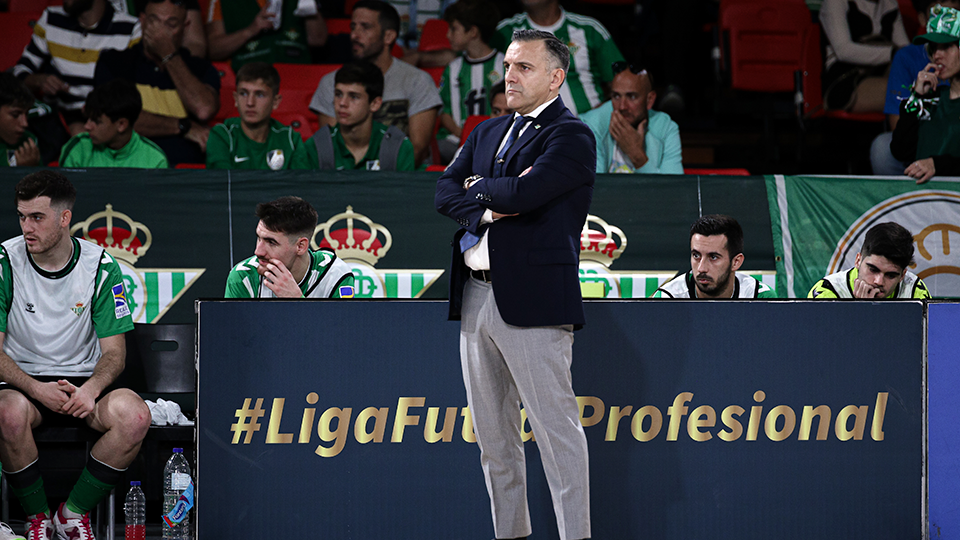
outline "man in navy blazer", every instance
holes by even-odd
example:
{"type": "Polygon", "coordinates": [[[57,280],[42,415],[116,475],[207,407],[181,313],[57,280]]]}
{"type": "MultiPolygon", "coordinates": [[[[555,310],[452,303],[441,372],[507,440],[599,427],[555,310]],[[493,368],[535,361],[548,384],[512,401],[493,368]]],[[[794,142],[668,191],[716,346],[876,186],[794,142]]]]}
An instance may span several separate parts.
{"type": "Polygon", "coordinates": [[[507,103],[517,113],[483,122],[469,136],[459,156],[438,180],[436,199],[437,210],[462,226],[454,237],[450,284],[450,318],[461,320],[460,350],[463,376],[491,504],[496,539],[527,537],[531,532],[527,496],[520,405],[522,401],[538,445],[551,493],[561,540],[590,538],[589,484],[587,446],[571,381],[573,329],[584,324],[578,272],[580,234],[589,209],[595,177],[596,149],[593,133],[565,107],[558,95],[569,65],[569,49],[552,34],[535,30],[517,30],[504,59],[507,103]]]}

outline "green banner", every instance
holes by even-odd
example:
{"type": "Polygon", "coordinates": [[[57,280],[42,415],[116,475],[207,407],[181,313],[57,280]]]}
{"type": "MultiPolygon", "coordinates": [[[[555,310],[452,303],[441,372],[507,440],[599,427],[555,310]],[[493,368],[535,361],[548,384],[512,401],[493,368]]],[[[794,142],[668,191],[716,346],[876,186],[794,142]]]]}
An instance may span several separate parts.
{"type": "Polygon", "coordinates": [[[924,280],[934,297],[943,298],[960,297],[960,258],[950,249],[960,247],[960,179],[936,179],[919,186],[914,181],[876,177],[810,177],[768,176],[766,181],[777,268],[779,297],[804,298],[816,281],[827,275],[852,267],[867,230],[877,223],[892,221],[899,223],[913,233],[916,245],[915,262],[910,269],[924,280]]]}

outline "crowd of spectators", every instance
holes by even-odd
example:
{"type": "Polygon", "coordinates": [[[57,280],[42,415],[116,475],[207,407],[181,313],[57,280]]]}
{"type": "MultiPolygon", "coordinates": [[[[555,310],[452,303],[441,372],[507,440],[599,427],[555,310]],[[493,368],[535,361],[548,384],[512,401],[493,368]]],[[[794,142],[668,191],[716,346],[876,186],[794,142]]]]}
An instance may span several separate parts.
{"type": "MultiPolygon", "coordinates": [[[[64,0],[43,10],[17,64],[7,69],[15,78],[0,78],[0,142],[7,151],[6,166],[62,163],[65,147],[77,148],[77,135],[101,124],[83,108],[90,91],[117,79],[130,80],[140,95],[140,114],[126,130],[125,143],[162,151],[166,159],[136,160],[139,164],[269,168],[322,168],[322,156],[338,155],[336,169],[410,170],[405,148],[412,147],[414,171],[451,162],[464,138],[467,119],[511,112],[495,102],[494,87],[503,80],[503,55],[515,29],[549,30],[570,47],[571,64],[560,98],[593,129],[598,144],[598,172],[683,174],[679,128],[670,113],[681,115],[685,94],[674,57],[679,50],[664,46],[661,63],[642,58],[646,50],[636,43],[619,40],[597,19],[566,10],[558,0],[517,0],[516,5],[496,0],[362,0],[322,11],[318,0],[64,0]],[[371,94],[377,83],[352,77],[364,90],[338,96],[336,69],[317,80],[312,100],[300,110],[310,125],[285,125],[269,116],[284,98],[284,83],[276,73],[244,82],[259,89],[241,92],[239,74],[246,64],[261,66],[313,63],[321,58],[339,58],[365,73],[364,62],[380,68],[383,79],[381,95],[371,94]],[[444,46],[418,47],[425,29],[439,19],[448,27],[444,46]],[[264,147],[229,164],[224,159],[241,139],[246,144],[264,147]],[[369,116],[358,133],[345,125],[342,108],[356,108],[352,121],[369,116]],[[329,22],[349,18],[348,41],[342,25],[328,28],[329,22]],[[217,134],[217,151],[211,156],[207,145],[216,126],[217,134]],[[301,137],[285,146],[271,142],[283,138],[301,137]],[[662,71],[665,83],[657,88],[654,75],[662,71]],[[233,105],[240,117],[222,116],[233,105]],[[26,105],[22,85],[35,99],[26,105]],[[381,150],[393,156],[379,166],[381,150]],[[348,107],[351,98],[367,104],[348,107]]],[[[808,4],[824,35],[823,106],[829,110],[887,113],[889,131],[876,138],[870,156],[875,174],[911,176],[924,182],[937,172],[910,145],[891,148],[901,108],[921,70],[934,71],[927,45],[911,44],[897,0],[825,0],[808,4]]],[[[687,0],[666,9],[655,0],[639,0],[637,12],[659,14],[666,29],[680,9],[704,11],[704,4],[716,11],[718,0],[687,0]]],[[[959,0],[912,0],[923,34],[932,9],[960,7],[959,0]]],[[[105,146],[90,135],[83,144],[105,146]]],[[[114,112],[99,111],[110,120],[114,112]]]]}

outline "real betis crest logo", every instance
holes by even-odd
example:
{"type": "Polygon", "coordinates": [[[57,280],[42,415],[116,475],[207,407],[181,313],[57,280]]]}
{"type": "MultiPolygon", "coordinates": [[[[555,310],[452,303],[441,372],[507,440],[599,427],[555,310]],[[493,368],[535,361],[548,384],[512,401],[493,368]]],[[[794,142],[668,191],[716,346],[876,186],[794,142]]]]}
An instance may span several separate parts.
{"type": "Polygon", "coordinates": [[[78,302],[74,307],[69,309],[74,313],[77,317],[81,316],[85,309],[85,307],[82,303],[78,302]]]}
{"type": "MultiPolygon", "coordinates": [[[[105,211],[94,213],[85,220],[74,225],[70,232],[102,247],[117,260],[123,275],[123,286],[119,300],[114,290],[115,302],[123,301],[123,306],[117,305],[117,309],[128,309],[135,323],[156,323],[204,272],[204,268],[138,268],[134,266],[149,250],[154,240],[148,227],[125,214],[114,210],[112,204],[106,204],[105,211]]],[[[85,307],[78,304],[72,310],[79,315],[85,307]]]]}
{"type": "Polygon", "coordinates": [[[352,206],[347,206],[345,212],[335,215],[325,222],[316,227],[311,243],[313,249],[324,248],[333,249],[339,257],[350,265],[355,277],[355,298],[419,298],[437,279],[443,273],[443,269],[413,270],[403,269],[397,270],[379,269],[373,268],[392,246],[392,235],[386,227],[353,210],[352,206]]]}

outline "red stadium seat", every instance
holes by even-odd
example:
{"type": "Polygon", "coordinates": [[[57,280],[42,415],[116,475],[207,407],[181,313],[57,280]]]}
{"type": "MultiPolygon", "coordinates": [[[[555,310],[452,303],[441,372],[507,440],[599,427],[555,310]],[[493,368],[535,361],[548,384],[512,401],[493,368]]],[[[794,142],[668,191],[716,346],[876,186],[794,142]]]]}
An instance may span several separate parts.
{"type": "Polygon", "coordinates": [[[460,139],[460,146],[462,146],[466,141],[470,133],[478,124],[490,118],[489,116],[481,115],[471,115],[465,120],[460,139]]]}
{"type": "Polygon", "coordinates": [[[442,165],[440,165],[432,164],[427,166],[426,171],[429,172],[441,172],[445,171],[446,166],[442,165]]]}
{"type": "Polygon", "coordinates": [[[309,104],[321,79],[327,74],[339,69],[340,64],[286,64],[278,63],[273,65],[280,74],[281,86],[280,92],[283,98],[275,113],[286,113],[306,115],[313,115],[309,111],[309,104]]]}
{"type": "Polygon", "coordinates": [[[750,172],[746,169],[738,168],[721,168],[717,169],[697,168],[684,168],[684,175],[712,175],[735,176],[749,176],[750,172]]]}
{"type": "Polygon", "coordinates": [[[439,87],[445,67],[446,66],[440,66],[436,67],[426,67],[422,69],[431,75],[436,85],[439,87]]]}
{"type": "Polygon", "coordinates": [[[12,13],[30,13],[42,11],[47,7],[57,5],[62,5],[62,0],[9,0],[8,7],[8,11],[12,13]]]}
{"type": "Polygon", "coordinates": [[[202,163],[180,163],[175,166],[175,169],[206,169],[206,165],[202,163]]]}
{"type": "Polygon", "coordinates": [[[302,139],[307,140],[313,135],[315,131],[306,115],[302,113],[282,113],[274,112],[272,116],[274,119],[286,125],[290,126],[299,133],[302,139]]]}
{"type": "Polygon", "coordinates": [[[0,49],[0,70],[5,70],[13,66],[20,58],[33,33],[33,27],[40,16],[40,12],[19,12],[15,13],[0,13],[0,35],[4,36],[4,44],[0,49]]]}
{"type": "Polygon", "coordinates": [[[800,68],[804,39],[813,26],[808,8],[801,2],[770,2],[763,0],[723,0],[720,5],[719,19],[720,31],[728,38],[720,42],[729,45],[722,48],[723,63],[729,75],[730,87],[737,90],[765,92],[794,92],[794,72],[800,68]]]}
{"type": "Polygon", "coordinates": [[[214,123],[219,123],[228,118],[238,116],[238,111],[235,104],[233,93],[236,89],[235,84],[235,75],[228,60],[221,62],[213,62],[214,67],[216,68],[220,77],[220,108],[214,119],[214,123]]]}
{"type": "Polygon", "coordinates": [[[350,34],[351,31],[350,26],[351,20],[348,18],[331,18],[326,20],[328,34],[332,35],[341,34],[350,34]]]}
{"type": "Polygon", "coordinates": [[[352,15],[353,8],[355,4],[356,4],[358,0],[346,0],[344,4],[344,12],[347,16],[352,15]]]}
{"type": "Polygon", "coordinates": [[[451,48],[447,35],[448,29],[448,23],[441,19],[431,19],[426,21],[422,29],[419,41],[418,50],[426,52],[444,50],[451,48]]]}

